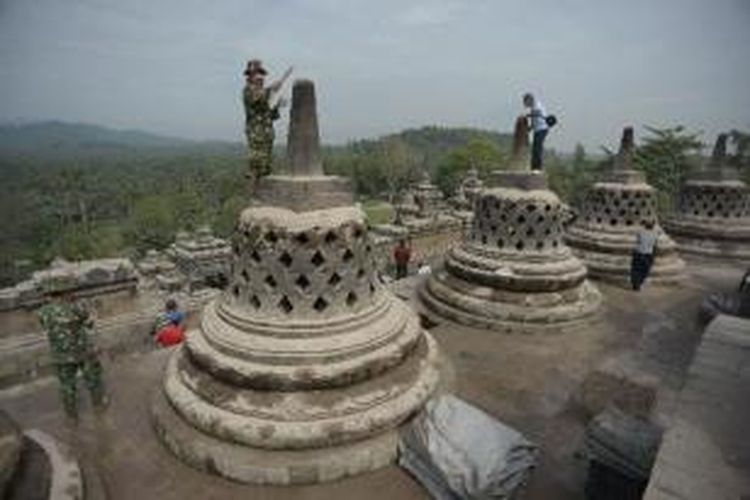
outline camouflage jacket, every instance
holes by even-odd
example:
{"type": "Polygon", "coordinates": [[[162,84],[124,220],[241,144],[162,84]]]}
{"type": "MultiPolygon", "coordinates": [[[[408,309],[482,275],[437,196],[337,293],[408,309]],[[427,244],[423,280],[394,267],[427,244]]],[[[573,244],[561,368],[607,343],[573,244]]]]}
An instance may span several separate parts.
{"type": "Polygon", "coordinates": [[[94,353],[93,346],[90,336],[93,323],[87,310],[80,303],[67,304],[53,303],[43,306],[38,312],[40,322],[47,334],[52,358],[54,363],[75,363],[80,362],[94,353]]]}
{"type": "Polygon", "coordinates": [[[270,102],[270,90],[266,89],[259,91],[254,90],[250,86],[246,86],[243,92],[243,99],[246,115],[246,132],[251,143],[260,142],[273,142],[274,136],[273,121],[280,117],[278,107],[271,107],[270,102]]]}

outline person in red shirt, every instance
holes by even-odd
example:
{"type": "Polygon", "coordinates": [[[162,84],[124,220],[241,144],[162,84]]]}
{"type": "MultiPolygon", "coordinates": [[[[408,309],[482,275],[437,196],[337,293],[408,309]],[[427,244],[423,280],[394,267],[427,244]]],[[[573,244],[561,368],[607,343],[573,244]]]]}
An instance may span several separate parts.
{"type": "Polygon", "coordinates": [[[393,256],[396,266],[396,279],[404,278],[407,276],[408,266],[411,256],[411,248],[407,246],[405,240],[401,239],[398,244],[394,249],[393,256]]]}
{"type": "Polygon", "coordinates": [[[162,347],[167,347],[181,343],[185,337],[185,329],[184,324],[185,314],[179,310],[177,302],[171,299],[166,302],[165,311],[160,314],[156,322],[155,341],[162,347]]]}

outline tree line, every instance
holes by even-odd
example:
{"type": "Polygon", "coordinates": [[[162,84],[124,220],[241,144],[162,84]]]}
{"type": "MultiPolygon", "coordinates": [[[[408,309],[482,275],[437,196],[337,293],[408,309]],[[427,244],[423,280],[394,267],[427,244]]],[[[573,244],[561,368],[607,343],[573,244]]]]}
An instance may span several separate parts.
{"type": "MultiPolygon", "coordinates": [[[[249,202],[244,178],[246,163],[243,144],[191,143],[141,147],[130,143],[127,148],[84,149],[72,147],[31,152],[0,149],[0,211],[3,215],[0,236],[0,285],[8,286],[32,270],[44,267],[57,255],[72,260],[121,255],[136,257],[151,248],[164,248],[172,242],[178,230],[193,230],[203,224],[210,224],[218,235],[230,236],[238,212],[249,202]]],[[[394,201],[426,171],[446,195],[451,195],[472,165],[485,179],[491,170],[504,166],[510,154],[510,135],[469,128],[423,127],[373,140],[355,141],[345,145],[323,147],[324,164],[327,173],[348,176],[359,199],[394,201]]],[[[650,183],[660,190],[662,208],[668,208],[686,174],[700,165],[711,146],[702,143],[700,135],[682,127],[650,128],[636,151],[636,165],[644,171],[650,183]]],[[[605,149],[593,156],[578,144],[573,155],[563,155],[548,150],[545,161],[550,185],[567,203],[580,204],[588,186],[602,176],[611,165],[613,151],[605,149]]],[[[734,147],[730,160],[740,168],[746,181],[750,183],[750,134],[734,131],[731,136],[734,147]]],[[[280,148],[278,161],[284,161],[280,148]]]]}

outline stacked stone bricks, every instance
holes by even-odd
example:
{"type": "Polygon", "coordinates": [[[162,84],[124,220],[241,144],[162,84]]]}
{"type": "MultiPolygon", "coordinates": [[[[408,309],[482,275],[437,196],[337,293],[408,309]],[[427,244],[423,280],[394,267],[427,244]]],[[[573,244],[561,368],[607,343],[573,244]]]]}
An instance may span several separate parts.
{"type": "Polygon", "coordinates": [[[377,279],[375,256],[362,210],[352,205],[352,197],[343,179],[324,176],[320,165],[314,89],[311,81],[295,82],[289,136],[290,172],[262,180],[257,196],[262,202],[241,212],[234,238],[230,284],[222,297],[204,308],[200,329],[188,335],[187,343],[169,361],[162,390],[158,391],[153,407],[155,426],[168,447],[179,457],[194,466],[242,482],[279,484],[310,483],[331,480],[381,467],[395,460],[398,427],[424,405],[438,384],[437,349],[431,337],[421,329],[417,316],[382,286],[377,279]],[[308,203],[299,205],[304,193],[308,203]]]}
{"type": "Polygon", "coordinates": [[[528,171],[528,142],[523,122],[516,125],[512,171],[494,171],[489,187],[482,190],[476,203],[472,227],[464,242],[447,252],[443,267],[434,272],[420,290],[420,298],[427,308],[437,314],[465,324],[509,332],[554,332],[590,317],[601,303],[600,293],[587,281],[585,267],[563,242],[563,228],[568,216],[567,209],[547,186],[545,176],[528,171]]]}
{"type": "Polygon", "coordinates": [[[750,261],[750,192],[744,182],[740,180],[737,170],[731,167],[727,161],[726,150],[727,134],[720,134],[717,140],[711,160],[705,169],[688,179],[684,184],[679,195],[677,211],[665,220],[664,224],[677,241],[681,252],[698,256],[736,259],[746,262],[750,261]]]}
{"type": "Polygon", "coordinates": [[[684,263],[677,254],[676,244],[658,225],[656,190],[646,182],[643,173],[633,168],[633,129],[627,126],[623,133],[620,149],[615,159],[614,166],[607,179],[592,186],[584,201],[580,214],[574,223],[567,228],[566,241],[586,264],[591,277],[627,287],[629,283],[631,256],[635,245],[636,235],[646,221],[653,221],[659,234],[655,256],[649,280],[661,284],[672,284],[680,281],[683,277],[684,263]]]}

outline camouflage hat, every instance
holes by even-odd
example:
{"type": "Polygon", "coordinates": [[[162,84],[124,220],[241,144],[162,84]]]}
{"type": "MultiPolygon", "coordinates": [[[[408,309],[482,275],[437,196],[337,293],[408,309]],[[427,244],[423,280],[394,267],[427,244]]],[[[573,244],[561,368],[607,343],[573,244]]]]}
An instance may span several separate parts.
{"type": "Polygon", "coordinates": [[[247,76],[252,76],[258,74],[266,75],[267,73],[263,66],[262,61],[258,59],[252,59],[247,62],[246,68],[243,74],[247,76]]]}

